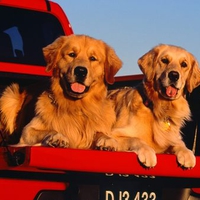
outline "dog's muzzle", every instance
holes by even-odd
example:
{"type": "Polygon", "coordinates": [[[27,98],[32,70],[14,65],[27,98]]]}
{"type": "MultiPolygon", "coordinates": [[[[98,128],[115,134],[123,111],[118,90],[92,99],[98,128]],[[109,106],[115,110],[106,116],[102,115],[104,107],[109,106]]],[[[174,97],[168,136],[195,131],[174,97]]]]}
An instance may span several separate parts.
{"type": "Polygon", "coordinates": [[[176,94],[177,96],[178,90],[175,85],[176,85],[176,84],[179,79],[179,73],[175,71],[170,71],[168,75],[168,79],[169,78],[171,84],[170,85],[166,87],[166,95],[170,98],[175,98],[176,94]]]}
{"type": "Polygon", "coordinates": [[[89,87],[84,84],[84,82],[87,76],[88,72],[87,68],[81,66],[77,66],[74,70],[73,77],[74,75],[74,80],[73,82],[69,82],[66,74],[60,74],[60,82],[63,89],[64,93],[72,97],[77,98],[82,98],[84,93],[86,93],[89,89],[89,87]]]}
{"type": "Polygon", "coordinates": [[[168,74],[168,83],[167,87],[165,84],[165,86],[163,85],[161,79],[160,81],[162,94],[165,98],[170,99],[175,99],[178,93],[179,88],[178,90],[177,85],[177,84],[180,77],[179,73],[176,71],[170,71],[168,74]]]}
{"type": "Polygon", "coordinates": [[[87,72],[87,68],[81,66],[77,66],[74,70],[75,82],[70,84],[71,91],[77,93],[84,93],[86,89],[86,86],[83,84],[87,76],[88,70],[87,72]]]}

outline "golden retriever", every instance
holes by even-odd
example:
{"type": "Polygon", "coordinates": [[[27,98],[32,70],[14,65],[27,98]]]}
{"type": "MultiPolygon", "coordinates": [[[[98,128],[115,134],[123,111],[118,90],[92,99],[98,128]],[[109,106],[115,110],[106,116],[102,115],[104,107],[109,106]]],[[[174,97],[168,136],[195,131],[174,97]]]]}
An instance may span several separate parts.
{"type": "Polygon", "coordinates": [[[187,148],[182,140],[180,128],[184,126],[185,121],[190,120],[190,110],[185,97],[186,92],[192,92],[192,90],[200,84],[200,72],[197,61],[194,56],[182,48],[175,46],[162,44],[157,46],[148,52],[139,59],[138,63],[144,75],[144,79],[143,82],[134,88],[126,88],[110,91],[109,97],[112,102],[115,109],[117,120],[113,128],[111,135],[107,136],[100,134],[96,142],[97,147],[101,149],[112,149],[120,151],[133,151],[137,153],[139,161],[147,167],[154,167],[157,162],[155,153],[174,153],[177,157],[178,163],[185,168],[191,168],[195,166],[195,157],[192,151],[187,148]]]}
{"type": "MultiPolygon", "coordinates": [[[[46,70],[48,71],[52,70],[52,75],[49,89],[46,89],[37,99],[35,111],[35,115],[32,119],[23,129],[19,144],[34,145],[38,143],[47,146],[59,147],[82,148],[82,149],[91,148],[96,132],[101,132],[106,134],[110,131],[115,119],[115,115],[109,101],[107,101],[107,83],[112,84],[114,81],[114,76],[121,67],[122,63],[112,48],[102,41],[83,35],[73,35],[69,36],[61,36],[52,43],[43,49],[44,56],[47,63],[46,70]]],[[[13,84],[6,88],[1,97],[0,103],[2,127],[10,134],[14,133],[17,125],[16,122],[19,114],[26,103],[26,99],[30,97],[32,93],[21,89],[18,84],[13,84]]]]}

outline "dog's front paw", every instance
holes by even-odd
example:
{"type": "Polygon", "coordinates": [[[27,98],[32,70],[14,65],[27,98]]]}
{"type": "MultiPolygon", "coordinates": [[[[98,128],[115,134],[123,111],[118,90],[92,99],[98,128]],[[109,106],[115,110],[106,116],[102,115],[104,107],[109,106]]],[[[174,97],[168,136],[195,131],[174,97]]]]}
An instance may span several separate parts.
{"type": "Polygon", "coordinates": [[[146,167],[150,168],[155,167],[155,166],[157,163],[157,158],[154,150],[150,147],[144,146],[145,147],[141,147],[137,152],[139,161],[142,162],[140,163],[146,167]]]}
{"type": "Polygon", "coordinates": [[[196,164],[196,159],[192,151],[188,149],[183,149],[179,151],[176,154],[178,163],[179,163],[181,167],[191,169],[189,168],[193,168],[196,164]]]}
{"type": "Polygon", "coordinates": [[[69,141],[67,137],[60,133],[55,133],[53,134],[49,134],[46,136],[45,137],[42,142],[42,145],[45,146],[56,147],[65,148],[69,147],[69,141]]]}
{"type": "Polygon", "coordinates": [[[103,136],[99,138],[98,138],[97,142],[96,140],[95,148],[100,150],[111,151],[116,151],[118,148],[118,142],[113,138],[111,138],[107,136],[103,136]]]}

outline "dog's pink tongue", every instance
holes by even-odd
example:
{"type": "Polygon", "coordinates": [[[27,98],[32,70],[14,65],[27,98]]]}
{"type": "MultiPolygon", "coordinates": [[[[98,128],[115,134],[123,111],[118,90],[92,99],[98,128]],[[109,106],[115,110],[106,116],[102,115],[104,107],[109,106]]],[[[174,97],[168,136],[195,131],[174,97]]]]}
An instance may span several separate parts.
{"type": "Polygon", "coordinates": [[[71,86],[71,90],[74,92],[79,93],[83,93],[85,89],[85,86],[79,83],[75,82],[76,83],[72,83],[71,86]]]}
{"type": "Polygon", "coordinates": [[[175,97],[177,93],[177,89],[171,86],[168,86],[166,89],[166,95],[170,97],[175,97]]]}

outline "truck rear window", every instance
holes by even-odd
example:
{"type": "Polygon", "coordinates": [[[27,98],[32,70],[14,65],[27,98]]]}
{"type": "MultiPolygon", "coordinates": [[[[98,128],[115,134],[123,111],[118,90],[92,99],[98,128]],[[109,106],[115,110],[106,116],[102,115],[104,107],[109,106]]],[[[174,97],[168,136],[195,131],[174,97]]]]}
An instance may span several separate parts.
{"type": "Polygon", "coordinates": [[[0,6],[0,62],[7,62],[34,65],[44,66],[45,63],[42,52],[42,48],[54,41],[58,37],[65,34],[60,23],[52,14],[35,11],[8,7],[4,6],[0,6]]]}

